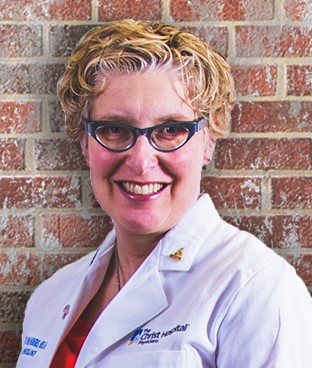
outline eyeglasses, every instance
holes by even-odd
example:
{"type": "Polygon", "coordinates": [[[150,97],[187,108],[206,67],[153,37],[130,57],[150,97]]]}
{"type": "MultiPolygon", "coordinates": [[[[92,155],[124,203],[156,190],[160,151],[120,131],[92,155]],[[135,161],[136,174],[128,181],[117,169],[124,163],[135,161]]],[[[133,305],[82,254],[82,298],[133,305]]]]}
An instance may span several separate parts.
{"type": "Polygon", "coordinates": [[[176,150],[181,147],[189,141],[191,137],[206,126],[207,120],[204,118],[192,121],[176,122],[170,122],[143,129],[133,127],[125,124],[108,121],[86,121],[85,126],[86,132],[90,135],[101,145],[111,151],[116,152],[122,152],[127,150],[134,146],[137,140],[140,135],[146,136],[151,146],[157,150],[163,152],[170,152],[176,150]]]}

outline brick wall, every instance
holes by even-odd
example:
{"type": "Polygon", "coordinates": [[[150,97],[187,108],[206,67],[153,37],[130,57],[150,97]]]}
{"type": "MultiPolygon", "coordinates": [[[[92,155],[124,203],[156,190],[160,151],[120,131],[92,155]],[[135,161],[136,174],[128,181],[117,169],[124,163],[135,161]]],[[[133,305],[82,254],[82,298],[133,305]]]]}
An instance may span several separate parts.
{"type": "Polygon", "coordinates": [[[312,8],[310,0],[153,0],[145,1],[123,0],[0,0],[0,367],[15,367],[24,308],[31,291],[60,267],[98,246],[110,227],[110,221],[99,209],[90,190],[87,171],[77,144],[69,144],[63,134],[63,120],[55,94],[56,82],[73,47],[83,33],[96,24],[125,17],[148,19],[175,23],[205,38],[219,51],[228,57],[233,69],[239,101],[233,113],[231,136],[227,139],[219,141],[212,166],[203,171],[202,188],[210,193],[221,213],[228,221],[250,231],[294,264],[308,287],[312,291],[312,177],[311,173],[312,137],[312,8]]]}

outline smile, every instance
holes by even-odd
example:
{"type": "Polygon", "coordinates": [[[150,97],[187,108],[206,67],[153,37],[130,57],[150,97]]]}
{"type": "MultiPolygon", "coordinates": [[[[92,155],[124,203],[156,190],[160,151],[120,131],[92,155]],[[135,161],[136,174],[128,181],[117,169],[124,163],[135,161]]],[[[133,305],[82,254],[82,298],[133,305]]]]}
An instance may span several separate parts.
{"type": "Polygon", "coordinates": [[[144,185],[140,185],[128,182],[122,182],[121,184],[122,188],[126,190],[127,192],[139,195],[149,195],[157,193],[166,185],[158,183],[153,183],[144,185]]]}

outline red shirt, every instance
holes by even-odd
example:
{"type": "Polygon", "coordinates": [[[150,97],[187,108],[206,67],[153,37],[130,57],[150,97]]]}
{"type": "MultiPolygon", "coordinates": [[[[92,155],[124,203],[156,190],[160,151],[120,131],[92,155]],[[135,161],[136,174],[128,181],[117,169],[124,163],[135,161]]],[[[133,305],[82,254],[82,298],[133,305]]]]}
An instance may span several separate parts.
{"type": "Polygon", "coordinates": [[[76,362],[81,349],[86,338],[91,328],[88,324],[80,319],[79,318],[59,347],[56,353],[50,366],[50,368],[74,368],[76,362]]]}

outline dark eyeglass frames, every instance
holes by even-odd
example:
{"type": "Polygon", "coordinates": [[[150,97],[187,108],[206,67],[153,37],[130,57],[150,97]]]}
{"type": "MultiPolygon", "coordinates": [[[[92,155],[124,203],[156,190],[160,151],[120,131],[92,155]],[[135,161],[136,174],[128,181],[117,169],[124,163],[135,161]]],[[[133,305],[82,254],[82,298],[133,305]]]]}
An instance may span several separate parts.
{"type": "Polygon", "coordinates": [[[86,121],[85,126],[86,132],[90,135],[101,145],[111,151],[116,152],[120,152],[125,151],[134,146],[139,136],[142,135],[146,136],[151,146],[159,151],[166,152],[170,152],[176,150],[181,147],[189,141],[191,137],[206,126],[207,121],[205,118],[201,118],[193,121],[175,122],[170,122],[143,129],[137,128],[121,123],[109,121],[86,121]]]}

